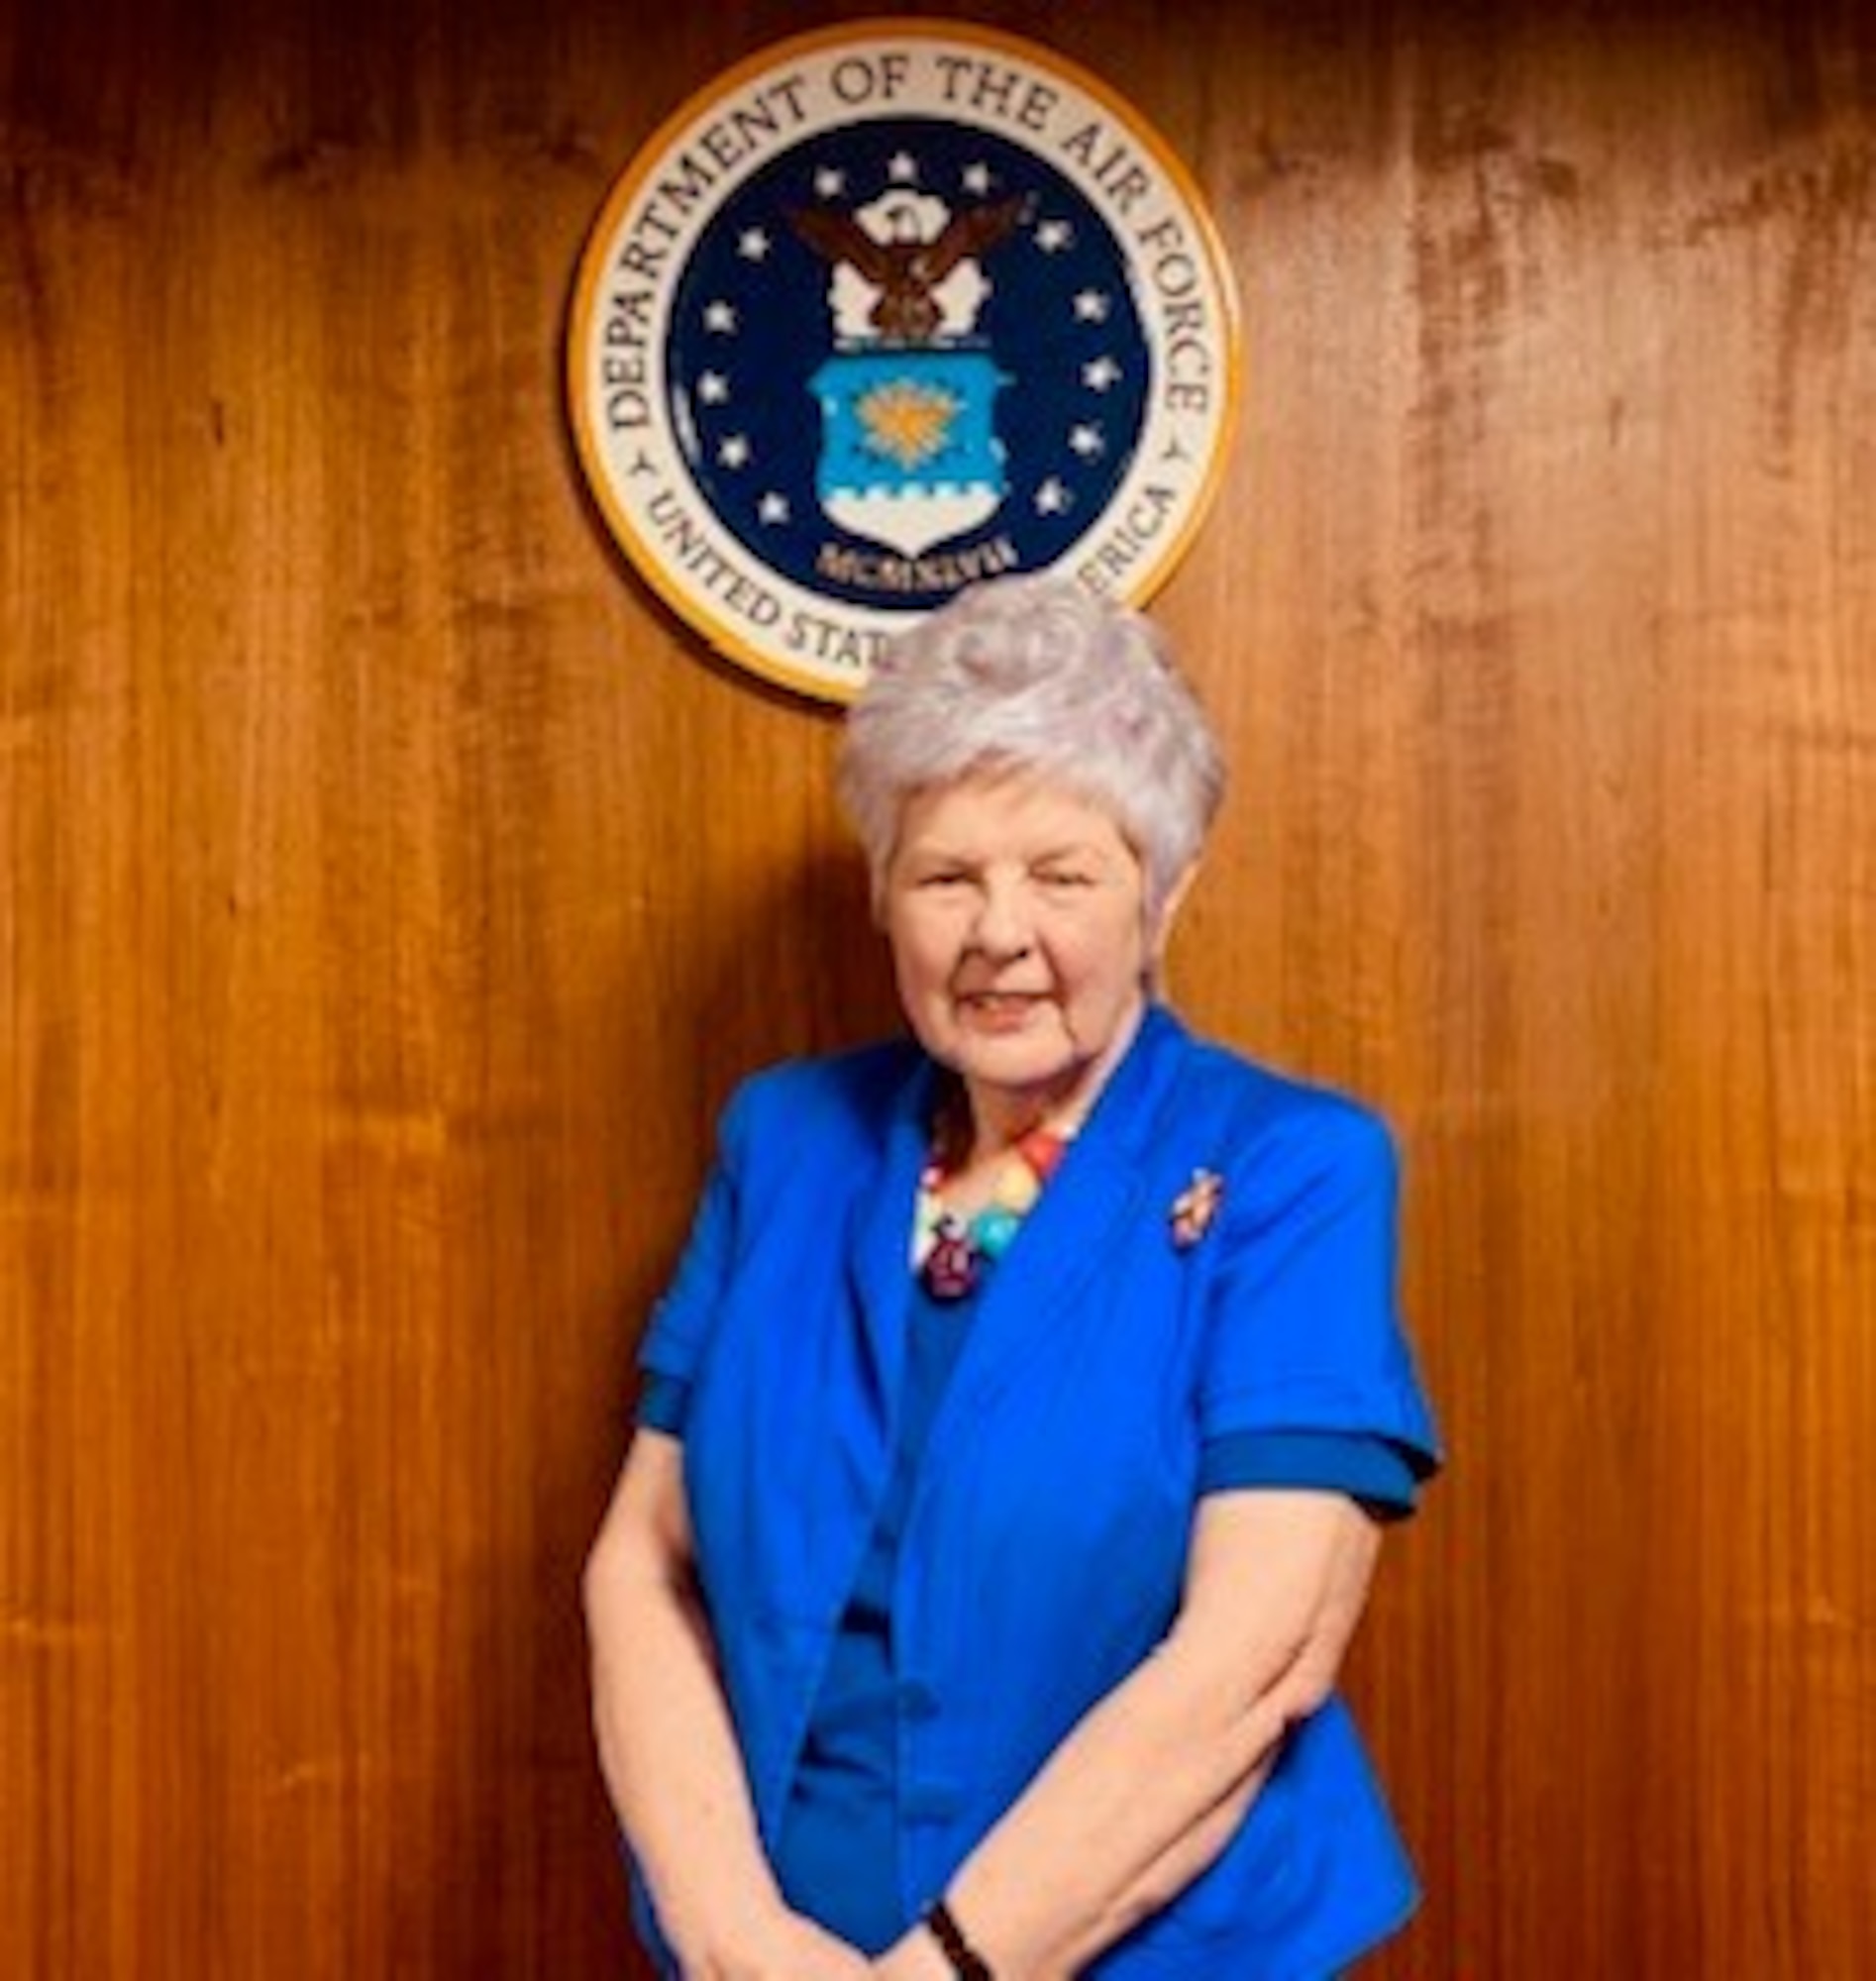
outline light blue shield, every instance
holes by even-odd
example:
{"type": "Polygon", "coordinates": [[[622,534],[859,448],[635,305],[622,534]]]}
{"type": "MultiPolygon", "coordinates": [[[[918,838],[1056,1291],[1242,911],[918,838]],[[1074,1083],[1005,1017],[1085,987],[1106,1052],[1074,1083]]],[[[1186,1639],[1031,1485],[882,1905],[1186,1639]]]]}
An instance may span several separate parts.
{"type": "Polygon", "coordinates": [[[1004,450],[994,426],[995,397],[1007,378],[986,351],[937,348],[844,352],[829,358],[809,380],[823,411],[822,448],[816,471],[816,495],[828,516],[851,534],[889,546],[910,557],[981,524],[993,514],[1005,494],[1004,450]]]}

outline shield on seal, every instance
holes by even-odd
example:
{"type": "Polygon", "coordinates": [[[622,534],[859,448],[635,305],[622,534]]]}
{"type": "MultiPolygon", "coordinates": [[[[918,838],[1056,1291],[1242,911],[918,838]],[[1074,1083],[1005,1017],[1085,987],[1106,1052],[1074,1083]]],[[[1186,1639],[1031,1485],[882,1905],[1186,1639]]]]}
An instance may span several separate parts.
{"type": "Polygon", "coordinates": [[[988,351],[926,346],[835,353],[818,367],[809,381],[823,412],[822,446],[816,471],[816,496],[827,515],[848,532],[913,557],[990,519],[1005,496],[1004,450],[994,425],[995,399],[1008,378],[988,351]]]}

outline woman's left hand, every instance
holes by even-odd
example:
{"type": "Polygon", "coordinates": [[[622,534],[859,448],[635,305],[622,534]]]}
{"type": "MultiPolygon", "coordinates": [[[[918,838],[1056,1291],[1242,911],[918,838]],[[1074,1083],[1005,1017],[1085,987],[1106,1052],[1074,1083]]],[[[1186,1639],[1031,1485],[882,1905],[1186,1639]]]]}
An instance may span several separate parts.
{"type": "Polygon", "coordinates": [[[928,1930],[923,1926],[915,1926],[874,1962],[870,1971],[877,1981],[952,1981],[952,1970],[949,1962],[928,1930]]]}

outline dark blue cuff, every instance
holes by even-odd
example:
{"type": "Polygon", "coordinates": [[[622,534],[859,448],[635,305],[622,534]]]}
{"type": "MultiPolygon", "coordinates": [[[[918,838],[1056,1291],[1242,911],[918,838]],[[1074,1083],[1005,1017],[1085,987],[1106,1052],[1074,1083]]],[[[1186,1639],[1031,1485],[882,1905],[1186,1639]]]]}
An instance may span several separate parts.
{"type": "Polygon", "coordinates": [[[1323,1490],[1345,1493],[1384,1518],[1402,1517],[1415,1510],[1417,1479],[1407,1455],[1393,1441],[1375,1434],[1325,1431],[1246,1431],[1227,1433],[1206,1442],[1201,1453],[1199,1480],[1199,1494],[1242,1488],[1323,1490]]]}
{"type": "Polygon", "coordinates": [[[636,1414],[637,1425],[678,1437],[682,1436],[690,1395],[690,1383],[677,1377],[648,1372],[644,1379],[636,1414]]]}

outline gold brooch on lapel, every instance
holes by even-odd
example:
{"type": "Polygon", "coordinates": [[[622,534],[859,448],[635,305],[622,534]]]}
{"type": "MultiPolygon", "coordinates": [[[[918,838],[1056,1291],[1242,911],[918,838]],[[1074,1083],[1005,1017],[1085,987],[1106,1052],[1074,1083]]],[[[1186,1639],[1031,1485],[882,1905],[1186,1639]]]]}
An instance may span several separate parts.
{"type": "Polygon", "coordinates": [[[1184,1251],[1197,1244],[1209,1228],[1220,1206],[1223,1193],[1223,1178],[1217,1173],[1204,1168],[1194,1171],[1191,1183],[1174,1200],[1170,1214],[1172,1238],[1176,1247],[1184,1251]]]}

